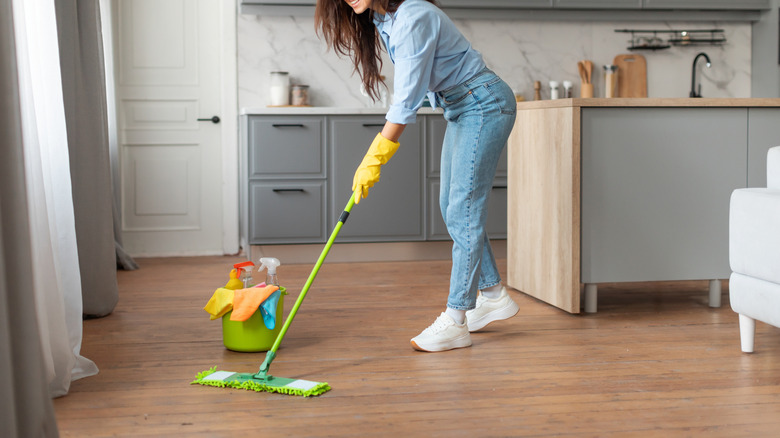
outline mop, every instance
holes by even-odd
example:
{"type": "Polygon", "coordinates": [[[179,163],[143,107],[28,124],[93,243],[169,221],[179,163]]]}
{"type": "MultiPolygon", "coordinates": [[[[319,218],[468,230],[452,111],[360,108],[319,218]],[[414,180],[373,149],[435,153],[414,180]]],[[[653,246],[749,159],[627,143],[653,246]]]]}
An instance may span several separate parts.
{"type": "Polygon", "coordinates": [[[278,335],[272,347],[268,352],[257,373],[243,373],[227,371],[218,371],[217,367],[201,372],[191,384],[198,384],[210,386],[235,388],[258,391],[273,392],[291,395],[298,395],[306,397],[320,395],[331,389],[328,383],[272,376],[268,373],[271,362],[275,359],[277,351],[284,337],[329,251],[341,228],[346,221],[355,202],[355,194],[354,192],[342,213],[314,267],[278,335]]]}

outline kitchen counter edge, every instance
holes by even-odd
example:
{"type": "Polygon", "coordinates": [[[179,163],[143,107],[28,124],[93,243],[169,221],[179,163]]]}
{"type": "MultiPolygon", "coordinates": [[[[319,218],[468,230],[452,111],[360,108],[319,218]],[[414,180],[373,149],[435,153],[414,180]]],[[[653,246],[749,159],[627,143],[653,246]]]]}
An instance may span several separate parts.
{"type": "MultiPolygon", "coordinates": [[[[248,107],[242,108],[240,114],[242,115],[386,115],[388,108],[378,108],[332,107],[291,107],[248,107]]],[[[425,107],[418,111],[418,115],[437,114],[441,114],[443,110],[439,109],[434,110],[429,107],[425,107]]]]}
{"type": "Polygon", "coordinates": [[[518,110],[553,108],[580,107],[780,107],[780,98],[570,98],[564,99],[518,102],[517,106],[518,110]]]}

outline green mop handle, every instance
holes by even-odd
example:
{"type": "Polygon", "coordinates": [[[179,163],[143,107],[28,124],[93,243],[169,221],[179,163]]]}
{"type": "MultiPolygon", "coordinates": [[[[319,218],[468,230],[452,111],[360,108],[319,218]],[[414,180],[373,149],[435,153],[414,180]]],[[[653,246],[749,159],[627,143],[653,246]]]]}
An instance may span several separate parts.
{"type": "Polygon", "coordinates": [[[353,193],[339,219],[305,284],[302,290],[279,333],[272,347],[268,352],[265,359],[260,368],[259,372],[255,376],[261,378],[267,378],[267,374],[270,364],[274,359],[277,351],[285,335],[305,297],[338,234],[341,228],[346,221],[355,203],[355,193],[353,193]]]}

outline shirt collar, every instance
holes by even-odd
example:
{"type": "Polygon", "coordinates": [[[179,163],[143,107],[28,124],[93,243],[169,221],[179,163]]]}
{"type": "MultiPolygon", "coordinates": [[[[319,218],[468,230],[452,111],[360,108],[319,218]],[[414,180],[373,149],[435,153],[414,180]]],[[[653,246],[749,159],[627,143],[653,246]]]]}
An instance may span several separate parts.
{"type": "Polygon", "coordinates": [[[380,33],[384,33],[388,35],[391,35],[393,25],[395,20],[394,13],[390,13],[384,14],[374,13],[374,23],[380,33]]]}

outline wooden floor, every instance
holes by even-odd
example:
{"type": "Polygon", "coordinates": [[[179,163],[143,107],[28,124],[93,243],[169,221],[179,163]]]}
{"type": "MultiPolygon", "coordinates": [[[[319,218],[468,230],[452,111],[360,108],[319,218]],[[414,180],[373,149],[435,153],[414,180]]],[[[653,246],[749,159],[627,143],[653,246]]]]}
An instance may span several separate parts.
{"type": "MultiPolygon", "coordinates": [[[[728,285],[723,285],[723,308],[707,307],[707,282],[600,285],[598,314],[569,315],[515,291],[510,292],[522,307],[517,316],[472,335],[473,347],[437,354],[412,351],[408,340],[432,322],[444,308],[449,274],[449,261],[324,264],[270,369],[273,375],[329,382],[333,389],[320,397],[307,398],[188,384],[198,372],[216,365],[225,371],[255,372],[266,353],[235,353],[223,348],[220,321],[211,321],[202,309],[215,288],[222,286],[236,257],[141,259],[139,271],[119,272],[120,302],[112,316],[84,322],[83,354],[97,363],[101,374],[72,383],[70,394],[54,401],[61,436],[80,437],[102,436],[261,437],[306,436],[468,436],[643,436],[777,436],[780,429],[780,329],[757,323],[756,354],[740,353],[737,318],[728,305],[728,285]]],[[[285,303],[289,310],[313,266],[289,265],[279,268],[281,281],[291,293],[285,303]]]]}

